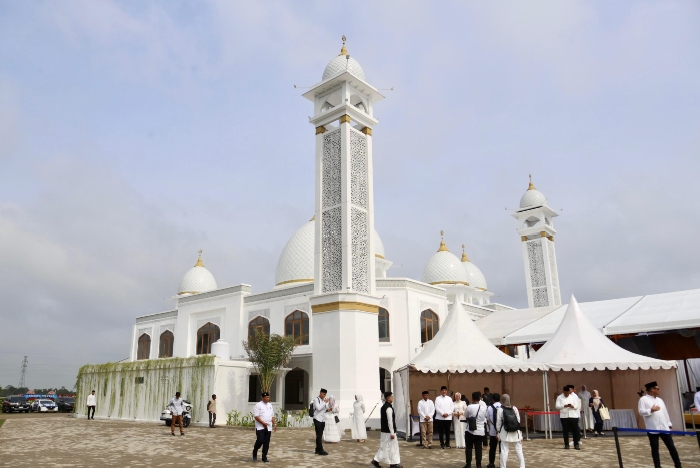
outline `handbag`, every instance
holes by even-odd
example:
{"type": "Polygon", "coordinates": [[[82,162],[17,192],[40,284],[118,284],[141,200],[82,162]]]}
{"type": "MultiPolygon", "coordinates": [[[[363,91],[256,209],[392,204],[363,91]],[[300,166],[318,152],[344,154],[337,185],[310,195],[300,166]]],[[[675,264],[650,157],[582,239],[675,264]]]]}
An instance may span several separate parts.
{"type": "Polygon", "coordinates": [[[610,417],[609,411],[607,407],[601,405],[601,406],[599,409],[599,414],[602,420],[604,421],[612,419],[610,417]]]}
{"type": "Polygon", "coordinates": [[[337,415],[334,417],[336,424],[339,424],[340,421],[338,416],[337,415]]]}
{"type": "Polygon", "coordinates": [[[477,427],[477,418],[479,414],[480,410],[480,404],[478,409],[476,415],[472,417],[467,417],[467,422],[469,431],[476,431],[477,427]]]}

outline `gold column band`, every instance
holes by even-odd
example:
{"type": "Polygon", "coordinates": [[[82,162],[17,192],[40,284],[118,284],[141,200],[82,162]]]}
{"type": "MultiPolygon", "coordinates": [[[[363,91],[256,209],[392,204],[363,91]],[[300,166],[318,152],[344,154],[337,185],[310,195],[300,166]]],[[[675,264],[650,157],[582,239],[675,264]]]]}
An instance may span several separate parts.
{"type": "Polygon", "coordinates": [[[372,129],[369,127],[365,127],[360,131],[364,134],[370,136],[372,136],[372,129]]]}
{"type": "Polygon", "coordinates": [[[320,313],[341,310],[356,310],[373,313],[378,313],[379,306],[357,302],[340,301],[338,302],[334,302],[312,306],[312,313],[320,313]]]}
{"type": "Polygon", "coordinates": [[[541,231],[540,234],[541,237],[543,238],[547,237],[547,235],[546,231],[541,231]]]}
{"type": "Polygon", "coordinates": [[[339,120],[341,124],[344,123],[350,123],[351,121],[351,119],[349,115],[345,114],[346,115],[341,116],[339,120]]]}
{"type": "Polygon", "coordinates": [[[521,236],[521,241],[524,242],[528,240],[527,236],[521,236]]]}
{"type": "Polygon", "coordinates": [[[323,126],[319,126],[317,127],[316,128],[316,135],[325,133],[326,132],[326,128],[323,126]]]}
{"type": "Polygon", "coordinates": [[[553,236],[549,236],[547,237],[549,241],[554,242],[554,240],[553,236]]]}

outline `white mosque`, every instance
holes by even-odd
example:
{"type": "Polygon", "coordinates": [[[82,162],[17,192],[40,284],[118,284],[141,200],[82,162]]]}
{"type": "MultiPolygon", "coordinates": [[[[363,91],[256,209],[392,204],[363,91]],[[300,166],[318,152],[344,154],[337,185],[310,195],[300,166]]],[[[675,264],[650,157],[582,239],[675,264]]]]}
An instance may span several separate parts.
{"type": "MultiPolygon", "coordinates": [[[[310,122],[316,130],[316,188],[315,215],[294,233],[282,251],[276,268],[274,289],[254,293],[250,284],[220,287],[200,254],[194,266],[186,272],[174,297],[174,309],[136,318],[132,332],[131,361],[210,354],[215,342],[228,343],[214,352],[221,360],[246,361],[242,342],[257,330],[272,334],[300,336],[301,341],[283,378],[278,379],[271,393],[276,406],[289,410],[305,408],[321,385],[341,399],[341,408],[352,408],[351,400],[358,390],[373,394],[390,387],[392,371],[408,364],[437,333],[452,303],[459,300],[474,321],[510,307],[491,302],[492,294],[480,269],[459,248],[450,250],[443,236],[435,253],[428,258],[420,280],[388,276],[393,262],[374,226],[372,154],[372,128],[378,124],[372,111],[383,96],[366,81],[364,70],[342,45],[341,53],[328,63],[320,82],[303,95],[315,105],[310,122]]],[[[514,215],[518,221],[525,264],[527,289],[530,307],[561,305],[554,248],[554,211],[549,208],[545,196],[531,183],[514,215]]],[[[259,401],[260,389],[256,375],[249,370],[247,395],[249,403],[259,401]]]]}

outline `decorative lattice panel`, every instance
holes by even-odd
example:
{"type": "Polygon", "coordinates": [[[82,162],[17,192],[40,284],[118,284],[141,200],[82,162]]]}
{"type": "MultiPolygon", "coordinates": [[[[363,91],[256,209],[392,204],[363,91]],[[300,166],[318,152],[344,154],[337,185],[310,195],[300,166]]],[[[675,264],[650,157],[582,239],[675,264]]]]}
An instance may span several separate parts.
{"type": "Polygon", "coordinates": [[[322,214],[322,226],[321,230],[322,240],[321,244],[322,254],[322,293],[333,292],[342,290],[342,231],[341,206],[326,210],[322,214]]]}
{"type": "Polygon", "coordinates": [[[351,203],[357,206],[368,210],[368,185],[367,152],[367,136],[353,129],[350,130],[350,147],[351,165],[350,169],[351,175],[351,203]]]}
{"type": "Polygon", "coordinates": [[[533,288],[544,286],[546,286],[546,275],[543,254],[541,241],[539,239],[527,242],[527,247],[531,286],[533,288]]]}
{"type": "Polygon", "coordinates": [[[547,287],[537,288],[532,290],[533,296],[533,303],[534,307],[545,307],[549,305],[548,294],[547,287]]]}
{"type": "Polygon", "coordinates": [[[322,206],[324,209],[341,203],[341,136],[340,129],[336,129],[323,135],[322,179],[322,206]]]}
{"type": "Polygon", "coordinates": [[[369,257],[368,234],[368,216],[366,212],[356,208],[351,208],[351,232],[352,254],[352,290],[360,292],[369,293],[369,257]]]}
{"type": "Polygon", "coordinates": [[[554,305],[561,305],[561,301],[559,287],[557,266],[555,252],[554,242],[548,240],[546,243],[547,245],[549,261],[551,280],[553,292],[554,301],[554,305]]]}

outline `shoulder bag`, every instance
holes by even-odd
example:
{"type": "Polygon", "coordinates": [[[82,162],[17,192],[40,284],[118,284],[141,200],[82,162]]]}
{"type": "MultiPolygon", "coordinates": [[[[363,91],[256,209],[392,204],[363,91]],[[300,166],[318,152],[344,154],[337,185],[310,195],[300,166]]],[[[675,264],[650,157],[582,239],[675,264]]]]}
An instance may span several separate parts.
{"type": "Polygon", "coordinates": [[[604,406],[603,407],[602,403],[599,409],[599,414],[602,420],[604,421],[612,419],[610,417],[610,416],[608,408],[604,406]]]}

